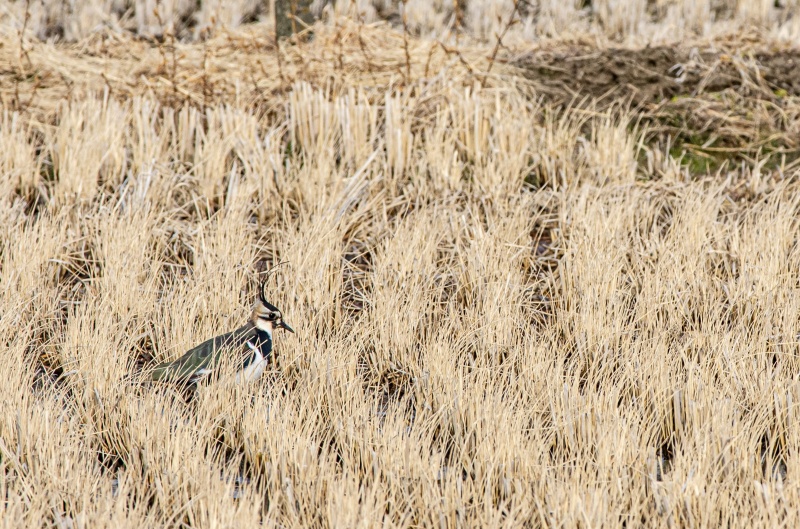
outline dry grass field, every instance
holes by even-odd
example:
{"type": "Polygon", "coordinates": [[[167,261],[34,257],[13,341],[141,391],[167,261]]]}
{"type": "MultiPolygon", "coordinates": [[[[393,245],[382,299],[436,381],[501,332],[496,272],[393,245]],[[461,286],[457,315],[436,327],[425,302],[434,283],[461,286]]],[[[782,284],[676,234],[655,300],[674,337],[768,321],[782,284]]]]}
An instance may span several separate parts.
{"type": "MultiPolygon", "coordinates": [[[[153,33],[148,2],[14,2],[0,10],[0,527],[114,528],[487,527],[800,527],[800,51],[800,23],[785,2],[648,2],[636,0],[524,4],[491,0],[470,1],[460,29],[450,2],[409,3],[405,25],[376,21],[383,2],[360,2],[366,15],[352,19],[332,11],[312,34],[276,47],[268,15],[226,18],[202,8],[184,29],[165,14],[153,33]],[[149,367],[246,321],[264,270],[282,260],[268,291],[298,334],[277,334],[275,360],[256,384],[234,385],[231,368],[191,394],[144,380],[149,367]]],[[[219,3],[244,13],[258,2],[219,3]]]]}

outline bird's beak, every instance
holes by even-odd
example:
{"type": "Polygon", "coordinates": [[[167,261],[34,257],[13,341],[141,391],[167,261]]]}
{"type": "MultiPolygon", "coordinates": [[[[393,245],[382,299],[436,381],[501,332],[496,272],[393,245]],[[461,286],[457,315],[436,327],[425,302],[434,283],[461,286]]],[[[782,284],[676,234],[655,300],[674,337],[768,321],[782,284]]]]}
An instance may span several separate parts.
{"type": "Polygon", "coordinates": [[[281,320],[281,322],[276,326],[285,329],[292,333],[296,333],[295,332],[285,321],[281,320]]]}

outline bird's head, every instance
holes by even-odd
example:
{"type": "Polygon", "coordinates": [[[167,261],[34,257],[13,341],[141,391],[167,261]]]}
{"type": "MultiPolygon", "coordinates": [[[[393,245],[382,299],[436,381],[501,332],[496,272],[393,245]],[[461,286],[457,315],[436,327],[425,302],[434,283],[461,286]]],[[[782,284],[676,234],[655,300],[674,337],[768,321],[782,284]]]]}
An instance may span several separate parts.
{"type": "Polygon", "coordinates": [[[252,321],[255,327],[270,334],[277,328],[282,328],[294,333],[294,330],[284,321],[282,312],[274,305],[269,302],[266,298],[265,292],[266,288],[266,280],[260,286],[259,296],[256,301],[252,316],[252,321]]]}

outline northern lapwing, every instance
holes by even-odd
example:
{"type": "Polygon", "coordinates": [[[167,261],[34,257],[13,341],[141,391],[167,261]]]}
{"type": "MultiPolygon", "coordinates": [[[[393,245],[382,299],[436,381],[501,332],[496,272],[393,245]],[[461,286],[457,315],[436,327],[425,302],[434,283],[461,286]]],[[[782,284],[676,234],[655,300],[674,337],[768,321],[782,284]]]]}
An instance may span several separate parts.
{"type": "Polygon", "coordinates": [[[152,380],[159,381],[168,381],[191,385],[211,374],[219,365],[223,357],[230,356],[238,365],[235,381],[239,383],[253,381],[261,376],[270,360],[273,346],[273,333],[275,329],[284,329],[294,333],[293,329],[284,321],[282,313],[278,308],[267,301],[265,294],[266,280],[262,283],[250,320],[243,326],[231,332],[210,339],[191,349],[174,361],[161,363],[153,367],[152,380]]]}

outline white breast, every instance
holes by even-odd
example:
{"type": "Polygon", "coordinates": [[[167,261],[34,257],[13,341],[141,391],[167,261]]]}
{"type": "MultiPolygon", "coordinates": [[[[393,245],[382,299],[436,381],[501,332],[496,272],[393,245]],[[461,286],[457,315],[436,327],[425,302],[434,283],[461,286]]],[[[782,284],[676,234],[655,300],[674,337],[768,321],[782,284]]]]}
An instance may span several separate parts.
{"type": "Polygon", "coordinates": [[[250,364],[236,375],[235,380],[236,384],[243,382],[250,382],[258,379],[263,373],[267,365],[267,361],[261,353],[260,348],[248,341],[247,346],[253,351],[255,356],[250,364]]]}

